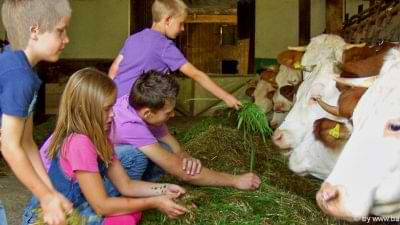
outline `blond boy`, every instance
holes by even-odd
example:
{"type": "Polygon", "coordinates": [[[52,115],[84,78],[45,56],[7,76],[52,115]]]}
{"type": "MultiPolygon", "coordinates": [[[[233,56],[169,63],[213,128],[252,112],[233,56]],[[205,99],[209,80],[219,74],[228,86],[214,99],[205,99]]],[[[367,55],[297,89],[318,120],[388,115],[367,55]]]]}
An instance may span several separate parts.
{"type": "Polygon", "coordinates": [[[225,91],[215,83],[203,72],[199,70],[189,62],[186,59],[171,39],[175,39],[184,29],[184,22],[187,16],[187,7],[183,1],[179,0],[155,0],[152,6],[153,23],[151,29],[146,29],[129,37],[126,41],[124,46],[110,68],[109,75],[116,82],[118,89],[118,98],[128,94],[130,89],[141,73],[153,70],[161,72],[172,71],[178,70],[198,83],[217,97],[224,101],[228,106],[238,109],[241,104],[235,97],[225,91]]]}
{"type": "Polygon", "coordinates": [[[66,31],[71,15],[71,10],[68,0],[4,0],[1,15],[13,51],[7,51],[0,55],[0,100],[1,136],[1,151],[5,159],[18,178],[39,200],[44,213],[44,219],[47,224],[65,224],[65,212],[71,211],[72,204],[54,189],[41,162],[37,146],[33,139],[33,110],[36,100],[38,90],[42,82],[32,68],[41,61],[54,62],[58,60],[61,53],[65,46],[69,41],[66,31]]]}

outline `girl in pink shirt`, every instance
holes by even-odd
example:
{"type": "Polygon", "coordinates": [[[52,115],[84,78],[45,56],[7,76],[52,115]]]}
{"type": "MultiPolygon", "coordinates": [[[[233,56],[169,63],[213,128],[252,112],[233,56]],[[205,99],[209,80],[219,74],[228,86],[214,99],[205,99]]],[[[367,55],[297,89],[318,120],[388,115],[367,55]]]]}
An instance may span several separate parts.
{"type": "MultiPolygon", "coordinates": [[[[173,200],[186,192],[182,187],[171,184],[160,184],[130,180],[120,163],[114,154],[112,145],[108,138],[108,133],[112,124],[113,116],[112,107],[115,101],[117,92],[114,83],[104,74],[94,69],[87,68],[79,71],[72,75],[67,84],[61,99],[58,120],[48,148],[48,157],[52,159],[48,173],[56,189],[73,203],[74,208],[86,219],[86,224],[93,225],[133,225],[138,224],[141,218],[141,210],[156,208],[171,218],[177,217],[187,212],[186,208],[175,203],[173,200]],[[121,197],[108,197],[103,183],[106,175],[122,195],[121,197]]],[[[39,206],[37,200],[33,199],[25,210],[23,224],[33,224],[37,218],[31,210],[39,206]]]]}

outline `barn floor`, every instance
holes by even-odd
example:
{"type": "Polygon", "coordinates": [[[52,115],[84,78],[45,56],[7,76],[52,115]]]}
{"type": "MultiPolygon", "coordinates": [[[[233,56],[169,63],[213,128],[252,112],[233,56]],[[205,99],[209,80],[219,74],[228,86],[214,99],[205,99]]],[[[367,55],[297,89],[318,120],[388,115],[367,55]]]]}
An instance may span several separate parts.
{"type": "MultiPolygon", "coordinates": [[[[287,168],[286,159],[277,152],[270,142],[264,143],[258,137],[253,138],[256,154],[256,161],[255,172],[261,176],[263,182],[259,190],[252,192],[243,192],[228,188],[195,187],[183,184],[188,191],[188,195],[180,201],[184,204],[195,203],[199,207],[181,219],[175,220],[168,220],[161,214],[156,211],[150,211],[146,213],[142,223],[147,225],[154,224],[253,224],[275,225],[288,224],[311,225],[334,224],[350,224],[326,217],[317,207],[314,199],[316,191],[319,187],[321,181],[308,177],[299,177],[290,172],[287,168]]],[[[237,173],[247,172],[249,165],[249,151],[242,138],[242,133],[234,128],[234,123],[225,117],[201,118],[175,117],[169,124],[170,129],[178,138],[192,155],[201,159],[204,165],[215,170],[237,173]]],[[[5,204],[10,225],[16,225],[20,223],[23,207],[29,197],[28,191],[8,171],[8,175],[0,177],[0,198],[5,204]]],[[[52,129],[55,120],[51,117],[47,122],[40,125],[35,130],[35,138],[39,144],[52,129]]],[[[167,176],[164,181],[179,183],[179,181],[167,176]]]]}

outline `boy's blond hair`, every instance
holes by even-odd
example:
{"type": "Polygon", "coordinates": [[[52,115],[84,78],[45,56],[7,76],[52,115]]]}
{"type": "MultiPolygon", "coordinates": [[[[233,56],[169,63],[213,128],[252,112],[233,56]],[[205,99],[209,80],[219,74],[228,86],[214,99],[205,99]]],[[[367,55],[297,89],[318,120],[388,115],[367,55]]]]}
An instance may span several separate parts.
{"type": "MultiPolygon", "coordinates": [[[[107,118],[107,107],[114,104],[117,93],[117,88],[111,79],[104,73],[92,68],[85,68],[76,72],[70,77],[62,94],[57,122],[48,149],[48,154],[49,158],[53,158],[57,156],[63,144],[68,144],[69,136],[75,134],[82,134],[88,136],[95,146],[99,158],[107,165],[112,162],[113,147],[108,138],[108,134],[105,128],[104,120],[107,118]]],[[[63,154],[66,152],[60,152],[63,154]]]]}
{"type": "Polygon", "coordinates": [[[62,18],[66,16],[71,17],[71,8],[68,0],[4,0],[1,13],[4,27],[7,33],[7,35],[13,49],[18,49],[23,50],[27,47],[30,36],[30,31],[32,26],[36,25],[40,28],[40,33],[49,32],[53,31],[56,25],[60,22],[62,18]]]}
{"type": "Polygon", "coordinates": [[[173,17],[187,14],[187,5],[181,0],[155,0],[152,6],[152,18],[153,22],[160,22],[163,18],[168,17],[173,17]]]}

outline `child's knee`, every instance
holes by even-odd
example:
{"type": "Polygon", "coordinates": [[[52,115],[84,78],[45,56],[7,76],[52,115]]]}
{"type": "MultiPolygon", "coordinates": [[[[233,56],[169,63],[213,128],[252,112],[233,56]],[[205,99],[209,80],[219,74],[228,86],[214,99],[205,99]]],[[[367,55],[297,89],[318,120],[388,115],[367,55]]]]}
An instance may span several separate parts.
{"type": "Polygon", "coordinates": [[[145,154],[138,149],[130,145],[120,145],[115,148],[116,153],[123,167],[126,171],[129,177],[133,179],[137,180],[141,179],[148,166],[149,162],[149,160],[145,154]]]}

